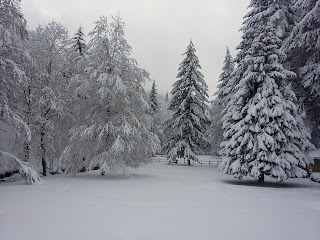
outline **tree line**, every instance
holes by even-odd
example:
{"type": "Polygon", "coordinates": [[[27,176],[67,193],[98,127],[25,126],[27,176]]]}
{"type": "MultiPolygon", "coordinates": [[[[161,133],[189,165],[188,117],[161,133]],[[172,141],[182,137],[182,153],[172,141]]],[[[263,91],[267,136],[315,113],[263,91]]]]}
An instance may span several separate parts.
{"type": "Polygon", "coordinates": [[[207,108],[207,86],[200,71],[201,68],[192,41],[187,49],[184,59],[179,68],[178,79],[174,84],[171,92],[172,98],[169,108],[173,111],[173,116],[165,124],[165,130],[167,138],[163,148],[167,155],[169,162],[176,162],[176,158],[186,158],[190,165],[190,160],[197,161],[197,154],[203,154],[208,147],[209,141],[212,155],[222,155],[222,161],[218,170],[240,179],[244,176],[251,176],[263,182],[265,174],[281,181],[291,178],[305,177],[310,174],[310,165],[314,162],[308,155],[308,151],[320,146],[320,97],[320,67],[320,36],[319,32],[320,2],[313,0],[274,0],[270,1],[252,0],[249,6],[249,12],[245,15],[243,24],[241,28],[242,36],[239,46],[237,56],[233,59],[228,48],[215,98],[207,108]]]}
{"type": "Polygon", "coordinates": [[[20,168],[23,174],[28,177],[30,183],[38,181],[38,177],[28,162],[32,153],[32,158],[39,159],[43,175],[59,173],[62,171],[75,173],[83,170],[99,168],[102,174],[113,172],[128,174],[128,167],[136,167],[146,162],[160,147],[159,138],[151,131],[152,123],[148,98],[143,87],[144,82],[149,80],[149,73],[139,67],[136,60],[131,57],[131,47],[126,40],[124,31],[125,25],[120,16],[100,17],[95,23],[94,29],[88,34],[88,43],[81,26],[73,37],[69,37],[67,29],[61,24],[54,21],[37,27],[36,30],[27,31],[26,22],[20,9],[20,0],[0,0],[0,54],[1,74],[0,103],[2,140],[11,139],[7,128],[12,130],[15,137],[15,148],[1,149],[0,167],[4,172],[20,168]]]}
{"type": "Polygon", "coordinates": [[[198,161],[197,155],[209,153],[222,156],[223,160],[219,168],[222,172],[241,178],[248,175],[263,181],[266,174],[281,181],[293,177],[306,177],[309,173],[309,165],[313,162],[306,152],[320,146],[320,135],[319,24],[320,2],[313,0],[274,0],[270,1],[252,0],[241,29],[242,37],[234,60],[228,48],[214,101],[208,102],[208,89],[193,42],[190,41],[178,70],[177,79],[171,90],[171,100],[166,93],[167,109],[159,104],[155,80],[148,97],[143,87],[144,82],[150,80],[149,73],[138,66],[137,62],[131,55],[131,47],[125,37],[125,25],[120,16],[100,17],[95,23],[94,28],[86,37],[81,25],[73,37],[69,37],[68,30],[61,24],[53,21],[29,31],[20,8],[20,0],[0,0],[0,129],[1,133],[0,166],[3,172],[19,169],[30,184],[40,180],[29,162],[30,158],[39,159],[43,175],[65,172],[75,173],[92,169],[100,169],[102,175],[112,172],[129,174],[128,167],[137,167],[146,162],[157,152],[165,153],[170,164],[183,157],[189,162],[198,161]],[[5,145],[11,135],[15,136],[13,145],[5,145]]]}

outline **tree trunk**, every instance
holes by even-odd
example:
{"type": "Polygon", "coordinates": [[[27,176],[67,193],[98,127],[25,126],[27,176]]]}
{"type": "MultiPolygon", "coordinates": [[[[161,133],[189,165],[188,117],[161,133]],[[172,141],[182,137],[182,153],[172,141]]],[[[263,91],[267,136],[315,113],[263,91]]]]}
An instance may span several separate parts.
{"type": "Polygon", "coordinates": [[[30,151],[30,143],[29,141],[25,141],[24,146],[24,161],[27,162],[29,161],[30,151]]]}
{"type": "Polygon", "coordinates": [[[190,159],[187,160],[187,161],[187,162],[190,167],[191,163],[190,159]]]}
{"type": "MultiPolygon", "coordinates": [[[[30,128],[31,104],[31,89],[29,85],[27,89],[25,92],[24,90],[27,103],[27,114],[26,112],[27,120],[27,124],[29,128],[30,128]]],[[[26,138],[28,139],[24,142],[24,161],[27,162],[29,161],[30,153],[30,148],[31,142],[30,144],[30,139],[26,138]]]]}
{"type": "Polygon", "coordinates": [[[43,173],[44,176],[47,176],[47,167],[46,156],[46,152],[44,140],[45,134],[44,130],[44,126],[41,127],[41,133],[40,131],[41,137],[40,143],[41,153],[41,158],[43,173]]]}
{"type": "Polygon", "coordinates": [[[264,181],[264,173],[260,173],[262,174],[259,176],[258,182],[263,183],[264,181]]]}

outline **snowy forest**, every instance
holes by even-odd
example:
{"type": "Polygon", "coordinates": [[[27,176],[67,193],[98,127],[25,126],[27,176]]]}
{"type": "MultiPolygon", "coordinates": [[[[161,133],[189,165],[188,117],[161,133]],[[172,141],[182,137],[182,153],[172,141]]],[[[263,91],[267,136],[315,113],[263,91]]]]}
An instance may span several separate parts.
{"type": "Polygon", "coordinates": [[[278,240],[319,240],[320,188],[320,0],[219,0],[215,1],[155,0],[80,1],[62,0],[0,0],[0,240],[11,240],[104,239],[109,240],[235,240],[278,240]],[[232,29],[231,25],[240,26],[239,33],[232,29]]]}
{"type": "Polygon", "coordinates": [[[200,62],[197,56],[195,44],[190,40],[178,69],[175,81],[165,97],[158,94],[156,85],[162,82],[152,80],[147,70],[140,68],[136,59],[132,57],[132,49],[125,36],[125,24],[120,15],[99,17],[92,30],[85,33],[81,25],[72,36],[63,24],[53,21],[39,25],[35,30],[29,30],[18,0],[0,0],[0,135],[0,176],[6,177],[18,172],[31,184],[41,181],[40,175],[44,177],[49,174],[76,173],[97,170],[103,175],[114,173],[130,176],[129,170],[150,162],[150,158],[158,154],[165,154],[170,165],[183,158],[189,165],[198,161],[198,155],[222,156],[220,171],[240,179],[247,175],[264,182],[264,176],[271,176],[279,181],[310,176],[313,161],[308,152],[320,147],[320,2],[315,0],[276,0],[272,1],[252,0],[240,30],[242,35],[235,58],[227,48],[218,87],[211,102],[206,81],[210,81],[202,74],[200,62]],[[153,81],[151,90],[144,88],[147,81],[153,81]]]}

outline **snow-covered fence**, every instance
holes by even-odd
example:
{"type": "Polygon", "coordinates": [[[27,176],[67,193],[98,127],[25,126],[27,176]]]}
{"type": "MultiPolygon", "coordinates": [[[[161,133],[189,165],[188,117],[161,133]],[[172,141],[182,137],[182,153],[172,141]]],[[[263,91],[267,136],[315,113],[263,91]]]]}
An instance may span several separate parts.
{"type": "MultiPolygon", "coordinates": [[[[221,162],[221,158],[214,158],[211,156],[198,156],[199,158],[199,162],[193,161],[190,163],[193,165],[198,165],[211,166],[215,166],[217,167],[221,162]]],[[[165,163],[167,163],[168,162],[165,156],[163,155],[156,155],[155,157],[151,158],[152,162],[165,163]]],[[[188,164],[187,160],[185,159],[178,158],[178,160],[176,164],[188,164]]]]}

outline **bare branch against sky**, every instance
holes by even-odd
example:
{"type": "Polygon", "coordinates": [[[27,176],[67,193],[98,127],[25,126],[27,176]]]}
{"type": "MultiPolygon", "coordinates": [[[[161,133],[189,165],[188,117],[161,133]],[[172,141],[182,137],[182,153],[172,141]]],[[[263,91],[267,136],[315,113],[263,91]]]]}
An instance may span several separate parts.
{"type": "MultiPolygon", "coordinates": [[[[171,92],[171,86],[176,79],[177,70],[182,58],[182,54],[187,46],[191,37],[195,45],[205,79],[209,87],[210,97],[215,92],[227,45],[235,56],[235,49],[240,40],[239,30],[241,26],[243,17],[247,11],[249,0],[107,0],[92,0],[88,1],[82,0],[75,1],[71,0],[22,0],[22,9],[30,29],[34,29],[39,24],[47,23],[52,20],[56,20],[66,26],[69,30],[69,34],[73,35],[77,30],[79,25],[82,25],[86,34],[92,30],[94,22],[102,15],[113,15],[119,12],[126,24],[126,33],[129,44],[133,47],[133,55],[138,60],[140,67],[144,68],[150,72],[151,78],[155,80],[160,93],[171,92]]],[[[150,88],[152,84],[147,84],[146,89],[150,88]]]]}

